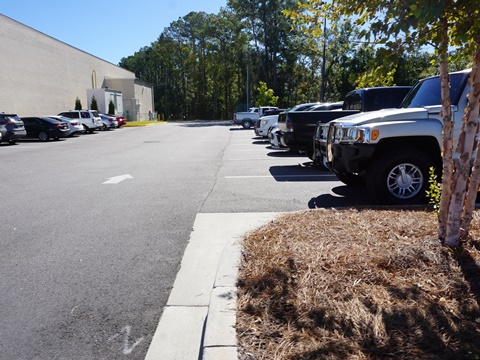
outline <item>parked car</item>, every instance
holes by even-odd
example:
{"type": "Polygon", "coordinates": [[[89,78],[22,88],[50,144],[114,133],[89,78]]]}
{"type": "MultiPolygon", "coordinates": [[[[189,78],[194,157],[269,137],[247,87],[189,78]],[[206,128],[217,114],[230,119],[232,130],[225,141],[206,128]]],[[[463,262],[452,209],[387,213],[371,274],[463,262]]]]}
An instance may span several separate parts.
{"type": "Polygon", "coordinates": [[[299,104],[289,109],[280,109],[267,111],[264,116],[257,120],[255,124],[254,131],[257,136],[268,137],[268,132],[270,128],[278,123],[278,117],[280,113],[291,111],[310,111],[311,109],[324,110],[334,109],[341,108],[344,102],[334,103],[318,103],[309,103],[299,104]]]}
{"type": "MultiPolygon", "coordinates": [[[[338,102],[332,103],[321,103],[319,104],[308,108],[306,111],[314,111],[329,110],[342,109],[344,105],[344,102],[342,101],[338,102]]],[[[295,110],[298,111],[300,110],[295,110]]]]}
{"type": "Polygon", "coordinates": [[[392,87],[379,87],[359,89],[349,92],[345,97],[342,109],[307,111],[289,111],[279,114],[278,125],[282,133],[281,138],[282,144],[290,149],[295,151],[304,152],[312,160],[316,162],[315,158],[314,143],[313,139],[317,123],[325,123],[349,115],[382,109],[398,107],[410,89],[410,86],[396,86],[392,87]]]}
{"type": "Polygon", "coordinates": [[[117,123],[117,128],[119,128],[124,125],[126,125],[126,117],[124,116],[115,116],[118,124],[117,123]]]}
{"type": "Polygon", "coordinates": [[[73,135],[82,133],[84,130],[82,125],[77,119],[73,119],[62,116],[54,115],[48,115],[44,116],[47,117],[55,119],[60,121],[67,122],[69,126],[69,128],[71,132],[70,136],[74,136],[73,135]]]}
{"type": "Polygon", "coordinates": [[[70,111],[65,111],[58,114],[60,116],[64,116],[69,118],[78,120],[82,124],[85,133],[92,133],[96,130],[103,128],[103,123],[101,118],[99,117],[98,112],[90,110],[68,110],[70,111]]]}
{"type": "Polygon", "coordinates": [[[67,122],[63,122],[52,118],[46,117],[21,117],[23,122],[26,130],[27,137],[32,138],[37,138],[41,141],[47,141],[51,138],[58,140],[61,138],[68,137],[71,132],[69,126],[67,122]]]}
{"type": "MultiPolygon", "coordinates": [[[[336,175],[339,180],[349,186],[365,185],[370,201],[382,204],[408,205],[426,202],[426,191],[429,187],[429,173],[432,167],[440,178],[442,173],[443,139],[442,91],[439,76],[433,76],[418,81],[404,99],[399,108],[360,113],[356,115],[344,117],[323,125],[318,131],[320,159],[323,164],[336,175]]],[[[462,119],[468,104],[470,90],[469,81],[471,69],[449,73],[453,129],[454,149],[458,144],[463,125],[462,119]]],[[[453,152],[454,159],[460,154],[453,152]]]]}
{"type": "Polygon", "coordinates": [[[99,113],[99,115],[103,123],[102,128],[104,130],[108,130],[116,128],[118,125],[118,123],[115,116],[108,115],[99,113]]]}
{"type": "Polygon", "coordinates": [[[0,113],[0,142],[8,142],[13,145],[18,139],[25,137],[27,133],[25,129],[24,124],[20,118],[15,114],[0,113]]]}
{"type": "Polygon", "coordinates": [[[267,137],[268,137],[270,143],[272,148],[277,149],[287,149],[286,147],[282,145],[279,139],[280,132],[278,128],[278,124],[275,124],[269,128],[267,137]]]}
{"type": "Polygon", "coordinates": [[[256,107],[250,108],[248,112],[238,112],[234,114],[234,118],[233,122],[236,124],[241,126],[246,129],[250,129],[254,125],[257,120],[266,114],[266,112],[274,110],[278,110],[278,107],[270,106],[264,106],[260,107],[256,107]]]}
{"type": "Polygon", "coordinates": [[[255,126],[254,131],[257,136],[266,137],[268,137],[268,131],[270,127],[277,124],[278,120],[278,114],[274,115],[264,116],[258,120],[258,125],[255,126]]]}

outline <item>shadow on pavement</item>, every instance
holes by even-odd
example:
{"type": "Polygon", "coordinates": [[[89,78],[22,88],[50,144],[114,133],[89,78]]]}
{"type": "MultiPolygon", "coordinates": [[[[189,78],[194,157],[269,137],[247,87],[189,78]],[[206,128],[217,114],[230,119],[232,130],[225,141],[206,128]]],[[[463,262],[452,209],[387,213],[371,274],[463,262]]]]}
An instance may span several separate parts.
{"type": "Polygon", "coordinates": [[[271,157],[286,158],[302,158],[303,161],[304,157],[301,155],[297,153],[292,152],[283,150],[278,150],[280,151],[271,152],[267,153],[267,156],[271,157]]]}
{"type": "Polygon", "coordinates": [[[267,140],[256,140],[252,141],[252,144],[255,145],[265,145],[269,144],[269,141],[267,140]]]}
{"type": "Polygon", "coordinates": [[[274,179],[279,182],[299,182],[322,181],[338,181],[337,177],[331,172],[324,170],[319,169],[318,167],[310,166],[305,166],[303,162],[296,165],[276,166],[269,167],[269,170],[274,179]]]}
{"type": "MultiPolygon", "coordinates": [[[[240,126],[238,127],[236,127],[230,128],[230,131],[252,131],[253,133],[253,128],[246,129],[240,126]]],[[[230,125],[231,126],[232,126],[231,122],[230,125]]]]}
{"type": "Polygon", "coordinates": [[[319,208],[344,207],[363,206],[367,206],[372,205],[369,201],[366,191],[364,187],[349,187],[344,185],[333,188],[332,191],[339,196],[335,196],[331,194],[323,194],[311,199],[308,203],[308,208],[312,209],[319,208]]]}

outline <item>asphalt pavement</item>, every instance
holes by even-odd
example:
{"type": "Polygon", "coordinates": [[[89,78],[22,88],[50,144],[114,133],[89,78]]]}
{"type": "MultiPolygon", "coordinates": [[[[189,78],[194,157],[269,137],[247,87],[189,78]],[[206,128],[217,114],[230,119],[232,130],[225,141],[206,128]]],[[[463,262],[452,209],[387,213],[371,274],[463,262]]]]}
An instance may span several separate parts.
{"type": "Polygon", "coordinates": [[[181,263],[181,267],[146,356],[145,360],[233,360],[237,359],[237,346],[235,325],[236,319],[236,283],[241,252],[241,241],[244,235],[278,217],[281,213],[231,213],[213,214],[199,213],[196,218],[190,238],[181,263]]]}

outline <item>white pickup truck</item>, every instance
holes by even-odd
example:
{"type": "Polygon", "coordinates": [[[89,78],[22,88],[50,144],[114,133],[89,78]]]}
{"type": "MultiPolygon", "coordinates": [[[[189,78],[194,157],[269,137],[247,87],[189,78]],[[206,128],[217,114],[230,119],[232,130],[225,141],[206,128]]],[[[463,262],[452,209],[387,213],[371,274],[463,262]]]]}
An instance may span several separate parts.
{"type": "MultiPolygon", "coordinates": [[[[320,144],[320,152],[323,164],[336,174],[339,180],[350,186],[365,184],[370,197],[374,202],[400,205],[424,202],[428,185],[430,167],[434,167],[439,175],[442,170],[442,159],[441,155],[442,143],[441,93],[439,76],[419,80],[405,98],[400,108],[361,113],[334,120],[319,127],[316,136],[320,144]]],[[[467,103],[470,90],[468,84],[470,70],[450,73],[450,92],[452,107],[452,119],[455,123],[453,138],[457,141],[463,123],[462,119],[467,103]]]]}
{"type": "Polygon", "coordinates": [[[235,124],[240,125],[244,128],[247,129],[251,128],[258,119],[263,116],[269,111],[278,110],[278,107],[268,106],[262,106],[260,107],[256,107],[250,108],[248,112],[238,112],[234,114],[234,120],[233,120],[235,124]]]}

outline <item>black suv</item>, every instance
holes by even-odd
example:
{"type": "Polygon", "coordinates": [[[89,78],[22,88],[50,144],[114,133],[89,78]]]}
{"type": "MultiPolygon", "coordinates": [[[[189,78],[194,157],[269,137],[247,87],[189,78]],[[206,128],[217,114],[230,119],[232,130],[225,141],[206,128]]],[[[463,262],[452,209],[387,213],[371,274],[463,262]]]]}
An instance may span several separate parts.
{"type": "Polygon", "coordinates": [[[13,145],[17,140],[26,136],[26,130],[23,121],[15,114],[0,113],[0,142],[8,142],[13,145]]]}

